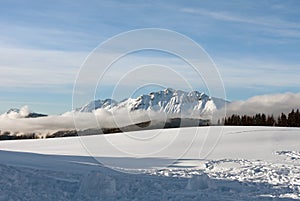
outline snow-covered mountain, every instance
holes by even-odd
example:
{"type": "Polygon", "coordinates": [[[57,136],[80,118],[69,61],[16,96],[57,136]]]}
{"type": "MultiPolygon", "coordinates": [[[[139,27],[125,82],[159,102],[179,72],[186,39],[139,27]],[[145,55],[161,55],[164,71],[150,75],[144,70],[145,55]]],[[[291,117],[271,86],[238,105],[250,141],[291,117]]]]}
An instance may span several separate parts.
{"type": "Polygon", "coordinates": [[[147,111],[164,112],[168,114],[178,115],[185,116],[197,115],[208,114],[214,111],[223,107],[228,102],[218,98],[210,97],[206,94],[195,91],[188,92],[180,90],[176,90],[169,88],[161,91],[153,92],[149,93],[151,94],[142,95],[136,98],[129,98],[124,100],[120,102],[110,99],[102,100],[98,100],[92,101],[76,111],[85,112],[91,112],[99,108],[114,112],[121,109],[126,109],[130,111],[144,110],[147,111]]]}
{"type": "Polygon", "coordinates": [[[32,118],[43,117],[47,116],[46,114],[42,114],[33,112],[30,112],[28,107],[26,106],[25,106],[20,109],[16,108],[12,108],[10,109],[5,113],[0,116],[4,116],[12,118],[32,118]]]}

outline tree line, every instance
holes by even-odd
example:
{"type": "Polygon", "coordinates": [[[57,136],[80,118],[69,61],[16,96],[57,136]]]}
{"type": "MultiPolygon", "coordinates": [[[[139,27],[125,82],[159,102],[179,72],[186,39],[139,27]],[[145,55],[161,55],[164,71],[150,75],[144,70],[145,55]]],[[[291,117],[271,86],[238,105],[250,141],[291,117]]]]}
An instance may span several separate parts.
{"type": "Polygon", "coordinates": [[[282,113],[277,117],[272,116],[274,115],[267,115],[263,113],[256,114],[252,116],[244,115],[240,115],[234,114],[229,117],[227,117],[222,120],[222,124],[227,125],[249,126],[270,126],[291,127],[300,127],[300,113],[298,108],[295,112],[294,108],[290,113],[286,114],[282,113]]]}

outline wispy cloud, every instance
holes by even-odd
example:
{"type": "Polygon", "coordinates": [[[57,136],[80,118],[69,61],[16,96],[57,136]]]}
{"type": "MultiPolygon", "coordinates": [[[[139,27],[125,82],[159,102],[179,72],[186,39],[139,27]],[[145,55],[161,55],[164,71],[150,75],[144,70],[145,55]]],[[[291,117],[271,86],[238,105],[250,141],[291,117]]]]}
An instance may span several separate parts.
{"type": "Polygon", "coordinates": [[[23,49],[9,48],[0,48],[0,61],[1,59],[0,67],[1,71],[0,78],[0,86],[5,88],[22,87],[31,87],[33,88],[46,86],[50,87],[51,85],[55,86],[74,83],[76,73],[88,53],[83,52],[72,52],[44,50],[23,49]]]}
{"type": "Polygon", "coordinates": [[[219,68],[223,79],[227,87],[238,86],[251,87],[260,85],[266,87],[295,87],[300,85],[299,75],[300,71],[300,65],[292,61],[286,63],[282,63],[279,61],[265,59],[247,58],[232,59],[226,58],[220,58],[216,59],[219,68]]]}
{"type": "Polygon", "coordinates": [[[218,12],[201,9],[185,8],[180,11],[184,12],[196,14],[205,15],[213,18],[218,20],[232,22],[239,22],[251,24],[277,28],[295,28],[299,29],[300,27],[300,23],[290,22],[292,21],[286,21],[274,16],[266,16],[254,17],[250,16],[246,17],[241,15],[234,14],[227,12],[218,12]]]}
{"type": "Polygon", "coordinates": [[[281,36],[292,37],[296,37],[296,38],[300,37],[300,23],[293,22],[284,20],[279,18],[276,16],[269,15],[261,16],[249,16],[247,17],[229,12],[223,11],[218,12],[214,11],[206,10],[204,9],[184,8],[180,10],[183,12],[193,14],[206,16],[216,20],[227,22],[240,23],[251,25],[255,26],[255,29],[262,30],[281,36]]]}

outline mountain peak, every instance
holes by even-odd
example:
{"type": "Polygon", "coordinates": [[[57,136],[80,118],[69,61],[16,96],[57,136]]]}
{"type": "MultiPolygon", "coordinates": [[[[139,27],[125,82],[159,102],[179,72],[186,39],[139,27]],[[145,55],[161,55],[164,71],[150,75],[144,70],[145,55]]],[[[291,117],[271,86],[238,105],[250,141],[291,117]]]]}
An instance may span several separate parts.
{"type": "Polygon", "coordinates": [[[36,113],[34,112],[30,112],[29,108],[27,107],[29,106],[24,106],[20,109],[16,108],[12,108],[7,111],[7,112],[3,114],[6,115],[11,118],[31,118],[44,117],[48,115],[36,113]]]}
{"type": "Polygon", "coordinates": [[[172,88],[167,88],[163,90],[165,93],[173,93],[177,91],[172,88]]]}
{"type": "Polygon", "coordinates": [[[7,114],[14,113],[12,112],[19,113],[20,111],[20,109],[16,108],[12,108],[10,109],[5,113],[7,114]]]}

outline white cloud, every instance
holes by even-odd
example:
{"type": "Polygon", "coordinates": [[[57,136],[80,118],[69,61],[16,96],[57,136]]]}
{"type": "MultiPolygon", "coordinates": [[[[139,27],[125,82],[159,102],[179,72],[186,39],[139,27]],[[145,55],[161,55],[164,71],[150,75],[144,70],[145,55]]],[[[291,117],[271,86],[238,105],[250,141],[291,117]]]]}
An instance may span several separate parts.
{"type": "Polygon", "coordinates": [[[255,96],[247,100],[243,101],[235,101],[227,105],[227,115],[237,114],[244,115],[253,115],[259,113],[278,115],[281,113],[288,113],[293,109],[300,109],[300,93],[286,93],[282,94],[275,94],[255,96]]]}
{"type": "Polygon", "coordinates": [[[2,114],[0,115],[0,119],[14,119],[23,118],[29,115],[30,111],[28,106],[23,106],[19,111],[15,111],[13,110],[7,113],[2,114]]]}

